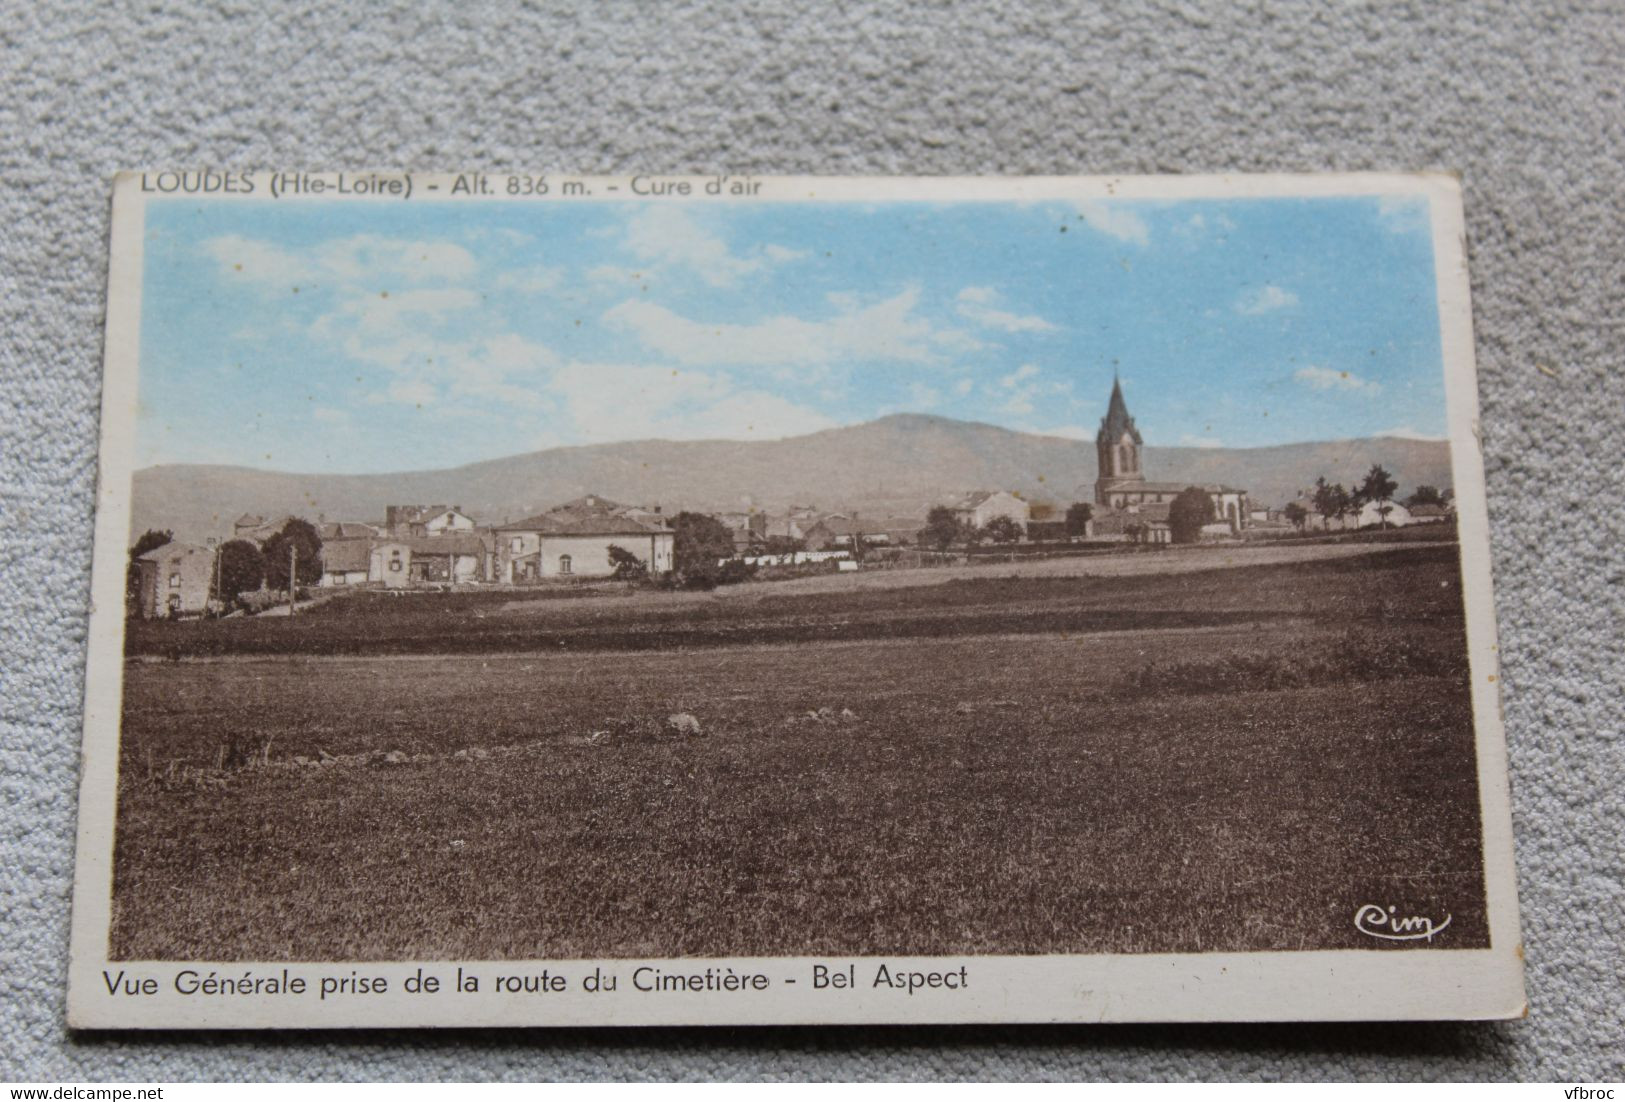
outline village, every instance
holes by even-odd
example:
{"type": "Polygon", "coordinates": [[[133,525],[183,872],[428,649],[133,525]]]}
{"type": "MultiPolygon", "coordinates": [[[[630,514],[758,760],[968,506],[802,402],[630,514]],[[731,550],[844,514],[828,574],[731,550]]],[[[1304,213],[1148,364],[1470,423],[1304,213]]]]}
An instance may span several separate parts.
{"type": "Polygon", "coordinates": [[[921,504],[917,514],[871,516],[849,508],[822,509],[813,504],[713,512],[670,510],[658,503],[627,504],[587,492],[530,517],[492,522],[452,504],[389,504],[381,517],[337,520],[243,513],[227,531],[198,543],[172,540],[168,531],[147,531],[133,546],[127,588],[128,615],[145,619],[287,611],[297,603],[277,594],[323,597],[366,588],[396,593],[568,584],[586,579],[665,580],[697,589],[751,577],[763,566],[791,572],[837,572],[970,561],[996,553],[1009,557],[1153,550],[1177,544],[1249,541],[1453,521],[1450,491],[1422,485],[1400,501],[1397,484],[1379,464],[1351,489],[1319,479],[1292,501],[1269,506],[1253,501],[1243,487],[1148,480],[1141,464],[1142,438],[1116,381],[1096,438],[1097,478],[1066,505],[1031,499],[1012,489],[984,488],[921,504]]]}

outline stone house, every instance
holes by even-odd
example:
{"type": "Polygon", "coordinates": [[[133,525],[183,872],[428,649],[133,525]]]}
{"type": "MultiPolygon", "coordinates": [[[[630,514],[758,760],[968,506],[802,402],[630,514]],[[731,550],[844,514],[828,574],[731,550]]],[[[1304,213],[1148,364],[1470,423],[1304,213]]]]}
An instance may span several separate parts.
{"type": "Polygon", "coordinates": [[[217,555],[214,548],[191,543],[171,542],[137,557],[135,564],[138,574],[134,613],[143,618],[171,618],[201,614],[207,610],[217,555]]]}

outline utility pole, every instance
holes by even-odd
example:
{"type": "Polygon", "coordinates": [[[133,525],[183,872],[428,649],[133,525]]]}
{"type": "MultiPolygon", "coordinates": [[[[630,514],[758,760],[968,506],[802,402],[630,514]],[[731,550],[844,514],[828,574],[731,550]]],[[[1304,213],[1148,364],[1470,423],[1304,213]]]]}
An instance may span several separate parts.
{"type": "MultiPolygon", "coordinates": [[[[222,543],[215,537],[209,537],[206,544],[214,550],[213,588],[212,599],[220,602],[222,610],[224,605],[221,592],[221,559],[222,543]]],[[[205,601],[205,611],[207,612],[209,601],[205,601]]]]}

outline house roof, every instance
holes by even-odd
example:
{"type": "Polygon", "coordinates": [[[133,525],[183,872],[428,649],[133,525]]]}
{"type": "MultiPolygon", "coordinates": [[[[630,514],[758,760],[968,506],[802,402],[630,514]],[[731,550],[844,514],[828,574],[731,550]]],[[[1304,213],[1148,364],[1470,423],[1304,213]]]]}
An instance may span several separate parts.
{"type": "Polygon", "coordinates": [[[1020,494],[1006,490],[998,490],[992,491],[982,490],[965,494],[949,503],[949,507],[957,511],[963,511],[974,510],[992,498],[1002,495],[1008,496],[1020,501],[1025,500],[1020,494]]]}
{"type": "Polygon", "coordinates": [[[239,527],[251,527],[260,525],[264,523],[264,518],[257,515],[245,513],[234,522],[234,526],[239,527]]]}
{"type": "Polygon", "coordinates": [[[646,535],[670,531],[663,518],[642,508],[622,505],[596,494],[588,494],[563,503],[539,514],[499,526],[495,531],[530,531],[545,535],[646,535]]]}
{"type": "Polygon", "coordinates": [[[852,518],[843,514],[832,514],[823,518],[812,526],[813,530],[821,529],[835,536],[850,536],[861,532],[865,526],[859,523],[852,518]]]}
{"type": "Polygon", "coordinates": [[[147,552],[137,557],[137,561],[144,561],[157,562],[179,554],[191,554],[195,553],[212,554],[214,549],[201,545],[176,541],[171,541],[147,552]]]}
{"type": "Polygon", "coordinates": [[[627,508],[602,496],[590,493],[552,507],[548,512],[564,512],[613,513],[627,508]]]}
{"type": "Polygon", "coordinates": [[[499,526],[496,531],[525,531],[548,535],[645,535],[670,532],[666,525],[629,516],[548,512],[499,526]]]}
{"type": "Polygon", "coordinates": [[[329,539],[323,542],[321,550],[323,569],[329,572],[349,572],[366,571],[369,567],[370,552],[374,542],[368,538],[329,539]]]}

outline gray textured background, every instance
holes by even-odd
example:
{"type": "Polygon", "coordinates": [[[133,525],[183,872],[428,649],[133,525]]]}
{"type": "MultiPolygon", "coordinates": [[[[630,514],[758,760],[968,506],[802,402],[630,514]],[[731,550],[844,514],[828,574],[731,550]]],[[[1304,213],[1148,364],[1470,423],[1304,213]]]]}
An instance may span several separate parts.
{"type": "Polygon", "coordinates": [[[1423,1],[1370,7],[1138,4],[1107,12],[1047,5],[819,4],[555,6],[541,12],[472,5],[364,9],[340,4],[273,17],[248,4],[189,7],[5,4],[0,24],[0,342],[4,411],[0,431],[0,659],[4,770],[0,815],[0,1078],[389,1077],[1593,1077],[1622,1075],[1621,733],[1620,617],[1625,608],[1622,339],[1625,9],[1618,3],[1457,7],[1423,1]],[[198,166],[802,173],[1095,173],[1440,168],[1464,174],[1532,1019],[1502,1025],[992,1029],[69,1036],[62,1014],[94,479],[110,174],[120,168],[198,166]]]}

